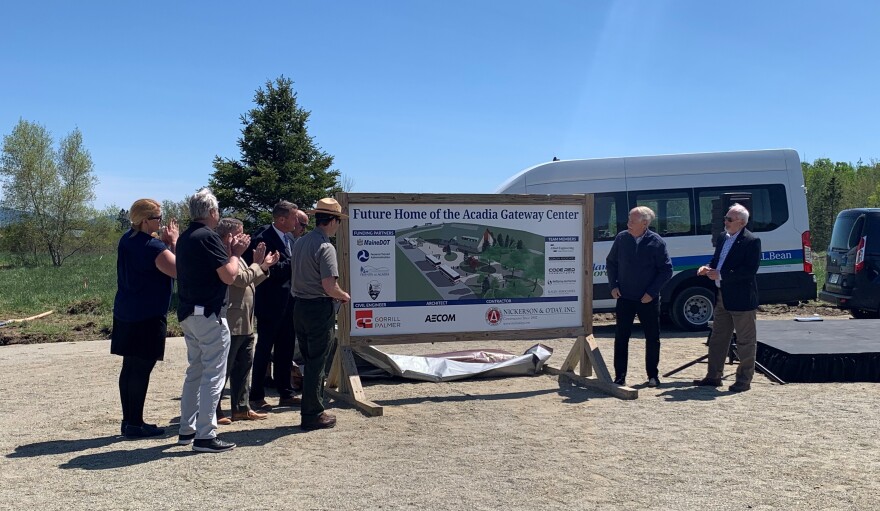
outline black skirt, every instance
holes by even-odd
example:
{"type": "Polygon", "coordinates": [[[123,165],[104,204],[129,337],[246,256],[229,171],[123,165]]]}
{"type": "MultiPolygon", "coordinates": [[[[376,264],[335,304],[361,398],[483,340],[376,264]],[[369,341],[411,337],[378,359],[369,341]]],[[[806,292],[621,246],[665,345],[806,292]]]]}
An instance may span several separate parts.
{"type": "Polygon", "coordinates": [[[123,356],[132,356],[152,360],[163,360],[164,356],[167,327],[167,316],[161,316],[140,321],[132,322],[124,321],[114,317],[111,338],[111,354],[123,356]]]}

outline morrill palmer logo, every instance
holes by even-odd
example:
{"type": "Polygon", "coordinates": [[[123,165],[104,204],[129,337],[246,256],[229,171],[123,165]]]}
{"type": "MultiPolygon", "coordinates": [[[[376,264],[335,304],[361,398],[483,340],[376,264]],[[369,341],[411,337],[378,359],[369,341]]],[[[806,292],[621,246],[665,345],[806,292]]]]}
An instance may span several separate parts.
{"type": "Polygon", "coordinates": [[[360,329],[363,328],[373,328],[373,310],[368,309],[366,310],[355,310],[355,320],[356,328],[360,329]]]}

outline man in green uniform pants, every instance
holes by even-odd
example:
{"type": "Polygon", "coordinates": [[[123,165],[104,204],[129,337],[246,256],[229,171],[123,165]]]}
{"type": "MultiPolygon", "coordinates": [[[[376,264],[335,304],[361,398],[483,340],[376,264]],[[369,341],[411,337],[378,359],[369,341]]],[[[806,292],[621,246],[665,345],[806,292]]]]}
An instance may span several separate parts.
{"type": "Polygon", "coordinates": [[[339,287],[337,280],[339,276],[336,251],[329,238],[337,234],[342,218],[347,218],[338,202],[330,197],[318,201],[316,208],[307,212],[315,216],[316,228],[296,241],[292,250],[292,292],[296,299],[293,315],[295,333],[300,344],[300,350],[304,360],[301,414],[301,428],[307,431],[335,427],[336,417],[325,412],[323,402],[326,366],[334,331],[337,302],[344,303],[350,301],[350,295],[339,287]]]}

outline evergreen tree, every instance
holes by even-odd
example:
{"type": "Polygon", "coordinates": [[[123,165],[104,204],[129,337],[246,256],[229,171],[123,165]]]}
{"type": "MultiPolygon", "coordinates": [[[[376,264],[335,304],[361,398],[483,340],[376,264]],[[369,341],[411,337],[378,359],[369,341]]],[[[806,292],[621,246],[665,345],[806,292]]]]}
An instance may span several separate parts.
{"type": "Polygon", "coordinates": [[[240,117],[243,128],[238,143],[241,152],[240,160],[215,157],[213,164],[215,170],[210,180],[210,185],[227,214],[236,213],[251,227],[269,221],[272,207],[280,200],[292,201],[304,209],[312,206],[322,197],[331,196],[341,189],[338,180],[341,172],[332,168],[333,157],[320,149],[309,134],[306,127],[310,113],[299,106],[292,80],[282,76],[257,90],[254,99],[256,107],[240,117]]]}

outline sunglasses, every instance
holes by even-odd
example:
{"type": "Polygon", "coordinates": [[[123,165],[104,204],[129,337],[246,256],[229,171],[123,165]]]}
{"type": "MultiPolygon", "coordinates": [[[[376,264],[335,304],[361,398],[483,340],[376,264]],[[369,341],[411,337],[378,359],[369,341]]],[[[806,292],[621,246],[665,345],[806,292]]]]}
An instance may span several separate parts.
{"type": "Polygon", "coordinates": [[[150,220],[157,220],[161,221],[163,217],[161,216],[163,215],[158,215],[160,216],[154,216],[147,218],[150,220]]]}
{"type": "Polygon", "coordinates": [[[308,227],[309,224],[307,223],[299,222],[299,224],[300,226],[306,228],[304,227],[308,227]]]}
{"type": "Polygon", "coordinates": [[[738,218],[736,218],[728,216],[724,216],[723,220],[727,222],[733,222],[738,220],[738,218]]]}

